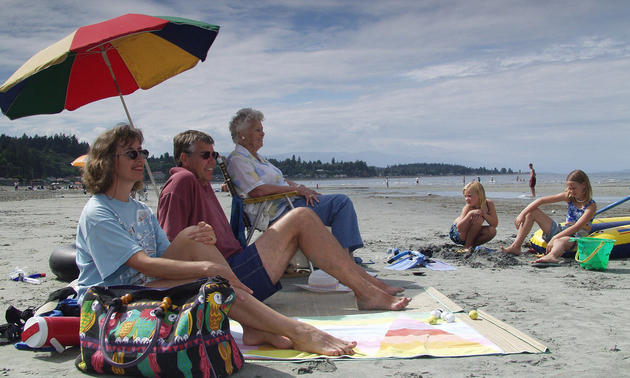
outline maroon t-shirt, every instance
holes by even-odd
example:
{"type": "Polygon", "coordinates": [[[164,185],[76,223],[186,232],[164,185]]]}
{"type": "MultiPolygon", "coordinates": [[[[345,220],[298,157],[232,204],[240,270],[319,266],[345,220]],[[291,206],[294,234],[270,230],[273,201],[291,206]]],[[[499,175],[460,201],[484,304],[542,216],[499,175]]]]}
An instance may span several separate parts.
{"type": "Polygon", "coordinates": [[[242,250],[238,241],[234,236],[228,220],[210,184],[202,185],[192,172],[184,168],[176,167],[170,170],[171,177],[167,181],[160,194],[157,215],[161,226],[164,230],[169,240],[173,240],[184,228],[197,224],[202,220],[213,228],[217,238],[216,246],[226,259],[242,250]]]}

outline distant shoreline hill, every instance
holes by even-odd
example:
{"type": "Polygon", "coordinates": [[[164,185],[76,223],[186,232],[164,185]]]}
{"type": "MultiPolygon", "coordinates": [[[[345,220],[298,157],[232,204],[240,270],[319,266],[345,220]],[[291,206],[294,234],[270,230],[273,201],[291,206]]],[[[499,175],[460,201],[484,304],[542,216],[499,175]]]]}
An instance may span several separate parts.
{"type": "Polygon", "coordinates": [[[475,175],[490,175],[513,174],[512,169],[502,168],[487,169],[483,167],[473,168],[455,164],[435,163],[422,163],[400,164],[384,167],[369,166],[366,162],[360,160],[350,161],[343,161],[331,158],[330,162],[325,163],[320,160],[306,161],[294,155],[281,161],[270,157],[269,161],[280,169],[287,178],[324,178],[367,177],[428,176],[475,175]]]}
{"type": "MultiPolygon", "coordinates": [[[[272,155],[262,154],[267,158],[272,158],[278,161],[282,161],[288,158],[291,159],[293,156],[300,157],[302,161],[315,161],[330,162],[333,158],[337,161],[354,161],[358,160],[363,161],[369,166],[380,168],[385,168],[389,166],[413,164],[418,163],[439,163],[455,165],[461,165],[462,162],[446,158],[436,162],[435,155],[419,155],[415,154],[412,156],[399,153],[386,153],[375,151],[362,151],[358,152],[300,152],[284,153],[272,155]]],[[[465,162],[468,166],[484,166],[483,162],[470,160],[465,162]]]]}

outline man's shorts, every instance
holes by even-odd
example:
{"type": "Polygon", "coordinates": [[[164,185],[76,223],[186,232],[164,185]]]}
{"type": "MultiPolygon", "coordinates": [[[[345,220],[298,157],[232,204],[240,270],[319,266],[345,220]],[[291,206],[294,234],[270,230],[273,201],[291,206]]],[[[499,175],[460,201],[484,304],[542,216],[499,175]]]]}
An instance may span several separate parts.
{"type": "Polygon", "coordinates": [[[256,246],[252,243],[241,252],[230,257],[227,261],[232,270],[243,284],[250,288],[253,292],[253,296],[261,302],[283,288],[279,281],[274,285],[263,265],[262,261],[258,253],[256,246]]]}

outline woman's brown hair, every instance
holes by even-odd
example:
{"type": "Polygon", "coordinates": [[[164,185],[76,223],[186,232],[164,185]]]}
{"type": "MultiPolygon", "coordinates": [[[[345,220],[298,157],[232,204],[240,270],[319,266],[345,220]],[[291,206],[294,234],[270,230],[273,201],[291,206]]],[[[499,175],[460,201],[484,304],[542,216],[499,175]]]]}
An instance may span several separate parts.
{"type": "MultiPolygon", "coordinates": [[[[102,193],[108,190],[114,182],[116,151],[118,145],[122,144],[126,146],[131,144],[137,141],[143,144],[143,135],[140,129],[136,129],[125,123],[120,123],[113,128],[99,135],[93,143],[89,151],[87,161],[83,171],[83,182],[88,192],[92,194],[102,193]]],[[[143,188],[143,182],[139,181],[134,186],[133,190],[136,191],[143,188]]]]}

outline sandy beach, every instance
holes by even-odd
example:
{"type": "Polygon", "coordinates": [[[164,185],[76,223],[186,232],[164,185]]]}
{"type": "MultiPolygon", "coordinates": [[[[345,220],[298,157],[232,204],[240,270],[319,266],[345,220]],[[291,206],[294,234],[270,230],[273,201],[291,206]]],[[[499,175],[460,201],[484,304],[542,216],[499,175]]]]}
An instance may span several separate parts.
{"type": "MultiPolygon", "coordinates": [[[[457,247],[448,239],[448,229],[463,207],[463,198],[436,195],[422,196],[397,196],[394,188],[389,195],[374,195],[357,187],[346,192],[354,201],[365,246],[354,254],[366,261],[372,260],[376,263],[367,267],[388,282],[402,286],[432,286],[466,309],[481,309],[546,345],[550,353],[453,358],[430,358],[359,361],[342,360],[301,363],[271,362],[248,363],[235,377],[291,377],[304,374],[313,377],[345,376],[394,377],[501,377],[513,375],[579,377],[627,376],[630,359],[630,327],[627,323],[628,315],[623,307],[630,295],[630,266],[627,259],[610,261],[607,271],[586,271],[569,258],[559,267],[537,269],[530,266],[533,255],[509,256],[499,251],[500,246],[510,244],[516,233],[513,220],[531,199],[494,199],[499,217],[498,235],[486,245],[495,252],[466,255],[455,253],[457,247]],[[432,271],[424,268],[425,276],[414,276],[411,271],[384,271],[387,249],[392,247],[432,252],[434,256],[456,267],[454,271],[432,271]]],[[[42,193],[16,192],[0,191],[0,259],[3,278],[0,282],[0,308],[3,312],[11,305],[20,309],[43,304],[49,293],[67,284],[55,279],[48,266],[48,259],[54,248],[74,242],[77,220],[88,197],[80,191],[61,191],[42,193]],[[48,275],[40,286],[11,281],[7,277],[15,266],[28,267],[29,272],[44,272],[48,275]]],[[[0,376],[84,377],[74,366],[74,360],[79,353],[78,346],[61,353],[20,351],[8,344],[1,347],[0,376]]],[[[603,195],[621,198],[628,195],[627,183],[594,186],[595,197],[603,195]]],[[[542,208],[560,222],[566,212],[566,205],[558,204],[542,208]]],[[[606,217],[629,215],[628,205],[624,204],[604,213],[606,217]]],[[[217,193],[225,211],[229,213],[230,199],[227,193],[217,193]]],[[[558,186],[536,188],[539,193],[558,193],[565,188],[558,186]]],[[[152,191],[147,204],[155,210],[156,202],[152,191]]],[[[438,194],[440,189],[455,190],[460,188],[431,188],[438,194]]],[[[326,187],[320,187],[320,192],[327,193],[326,187]]]]}

